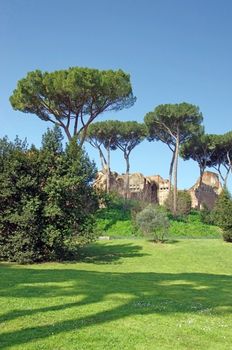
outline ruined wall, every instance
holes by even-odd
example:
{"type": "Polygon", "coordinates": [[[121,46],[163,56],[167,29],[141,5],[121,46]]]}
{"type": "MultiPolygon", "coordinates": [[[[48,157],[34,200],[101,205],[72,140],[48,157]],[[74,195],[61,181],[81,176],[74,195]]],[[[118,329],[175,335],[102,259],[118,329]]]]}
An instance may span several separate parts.
{"type": "Polygon", "coordinates": [[[169,180],[165,179],[164,179],[159,175],[156,175],[147,177],[152,182],[156,184],[157,188],[157,202],[161,205],[163,205],[165,202],[168,196],[170,187],[170,183],[169,180]]]}
{"type": "MultiPolygon", "coordinates": [[[[163,179],[160,175],[146,176],[140,173],[129,174],[129,198],[134,199],[142,200],[153,203],[158,203],[163,205],[168,196],[170,185],[169,180],[163,179]]],[[[204,203],[210,210],[214,205],[215,201],[222,188],[218,175],[212,172],[208,171],[203,174],[203,176],[201,188],[199,188],[199,178],[197,181],[188,191],[190,193],[192,201],[192,207],[197,209],[199,200],[200,200],[202,209],[204,203]]],[[[125,173],[121,175],[112,171],[110,180],[111,190],[117,192],[119,195],[124,196],[124,192],[126,177],[125,173]]],[[[106,192],[106,174],[103,172],[99,172],[93,186],[106,192]]]]}
{"type": "MultiPolygon", "coordinates": [[[[163,198],[165,198],[165,194],[167,197],[166,183],[163,187],[162,179],[164,181],[160,176],[155,176],[147,177],[140,173],[134,173],[129,175],[129,199],[135,199],[142,200],[153,203],[160,203],[160,199],[163,204],[163,198]],[[160,186],[162,186],[162,193],[160,197],[160,186]],[[157,181],[160,177],[159,182],[157,181]]],[[[126,175],[124,174],[121,175],[112,171],[110,181],[111,191],[116,191],[119,195],[124,196],[124,191],[126,179],[126,175]]],[[[103,172],[99,172],[96,179],[94,183],[94,187],[101,190],[106,191],[106,174],[103,172]]]]}
{"type": "Polygon", "coordinates": [[[221,192],[222,190],[222,186],[216,173],[208,171],[206,171],[203,175],[201,188],[200,186],[199,188],[199,178],[196,182],[192,187],[188,190],[191,196],[192,202],[192,207],[197,208],[198,206],[199,200],[201,204],[200,206],[202,210],[205,204],[209,209],[212,209],[218,196],[221,192]]]}

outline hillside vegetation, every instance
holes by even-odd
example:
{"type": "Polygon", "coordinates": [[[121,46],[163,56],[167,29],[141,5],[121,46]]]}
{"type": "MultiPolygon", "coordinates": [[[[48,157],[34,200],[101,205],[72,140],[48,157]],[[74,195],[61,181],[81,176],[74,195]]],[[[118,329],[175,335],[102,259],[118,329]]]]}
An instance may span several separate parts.
{"type": "MultiPolygon", "coordinates": [[[[99,235],[108,236],[117,238],[122,237],[141,237],[142,235],[135,224],[135,214],[146,204],[130,201],[127,205],[121,200],[117,199],[106,207],[99,210],[97,214],[97,228],[99,235]]],[[[170,228],[169,237],[172,238],[178,237],[179,238],[217,238],[221,237],[221,231],[217,226],[203,223],[199,211],[193,211],[186,216],[176,218],[169,214],[170,228]]]]}

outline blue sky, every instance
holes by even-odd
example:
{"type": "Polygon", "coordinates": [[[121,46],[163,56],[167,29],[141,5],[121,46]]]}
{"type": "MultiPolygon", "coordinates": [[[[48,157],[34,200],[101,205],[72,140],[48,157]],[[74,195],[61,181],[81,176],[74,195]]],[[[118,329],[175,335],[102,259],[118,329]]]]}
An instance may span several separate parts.
{"type": "MultiPolygon", "coordinates": [[[[11,140],[17,135],[39,146],[42,136],[49,124],[40,120],[35,116],[13,111],[9,102],[9,98],[19,79],[23,78],[27,72],[36,69],[50,71],[67,68],[71,66],[82,66],[103,69],[122,69],[131,75],[131,81],[137,101],[132,108],[115,113],[104,114],[98,120],[111,119],[143,121],[144,115],[162,103],[178,103],[184,101],[198,105],[203,113],[206,133],[223,133],[231,129],[232,73],[232,1],[226,0],[89,0],[82,1],[76,0],[0,0],[0,32],[1,56],[0,75],[1,79],[0,96],[0,137],[8,135],[11,140]]],[[[133,151],[131,158],[131,172],[143,172],[145,175],[159,174],[165,178],[168,177],[168,171],[171,155],[167,146],[157,142],[144,142],[133,151]]],[[[179,188],[188,188],[193,184],[198,176],[198,166],[193,162],[179,162],[179,188]]],[[[125,166],[121,152],[117,151],[112,154],[112,169],[123,173],[125,166]]],[[[99,164],[98,155],[91,147],[87,146],[88,154],[99,164]]],[[[228,184],[232,190],[232,181],[228,184]]]]}

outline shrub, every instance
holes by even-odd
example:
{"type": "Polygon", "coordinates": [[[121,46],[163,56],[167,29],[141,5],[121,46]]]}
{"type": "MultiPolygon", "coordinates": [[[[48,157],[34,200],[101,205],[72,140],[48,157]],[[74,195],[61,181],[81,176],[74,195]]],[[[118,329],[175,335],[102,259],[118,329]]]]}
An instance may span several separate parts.
{"type": "MultiPolygon", "coordinates": [[[[191,210],[191,197],[189,193],[187,191],[183,190],[184,191],[178,191],[177,196],[177,210],[176,215],[179,216],[185,216],[189,214],[191,210]]],[[[166,200],[164,205],[169,211],[173,212],[173,191],[170,191],[170,192],[167,199],[166,200]]]]}
{"type": "Polygon", "coordinates": [[[219,195],[214,207],[213,214],[215,223],[222,229],[223,235],[223,239],[228,242],[232,242],[232,200],[231,196],[229,192],[226,188],[224,188],[220,195],[219,195]]]}
{"type": "Polygon", "coordinates": [[[168,233],[169,225],[169,221],[167,215],[164,210],[157,206],[149,205],[139,213],[137,214],[136,219],[137,224],[143,233],[150,238],[156,242],[163,242],[167,233],[168,233]]]}
{"type": "Polygon", "coordinates": [[[51,146],[54,142],[48,143],[44,137],[44,143],[48,145],[40,150],[34,148],[28,149],[23,142],[11,143],[5,139],[0,144],[0,259],[25,263],[48,260],[66,259],[74,256],[78,248],[94,239],[93,228],[94,221],[93,214],[97,207],[97,198],[92,188],[91,183],[95,174],[95,168],[86,155],[78,146],[75,139],[63,151],[58,142],[55,150],[51,146]]]}
{"type": "Polygon", "coordinates": [[[199,211],[200,215],[201,222],[205,224],[212,225],[214,224],[214,216],[212,210],[211,210],[207,207],[205,203],[203,203],[203,208],[199,211]]]}

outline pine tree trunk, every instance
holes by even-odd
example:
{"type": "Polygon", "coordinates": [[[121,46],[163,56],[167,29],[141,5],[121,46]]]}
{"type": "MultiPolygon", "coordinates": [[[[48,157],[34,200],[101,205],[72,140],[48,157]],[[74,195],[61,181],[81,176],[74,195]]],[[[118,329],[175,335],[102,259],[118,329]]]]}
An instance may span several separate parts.
{"type": "Polygon", "coordinates": [[[174,175],[174,179],[173,196],[173,213],[175,217],[177,213],[177,173],[178,165],[179,147],[179,130],[177,133],[176,144],[175,151],[174,166],[173,164],[174,175]]]}
{"type": "Polygon", "coordinates": [[[200,210],[201,206],[201,199],[202,201],[201,194],[201,189],[203,176],[204,172],[204,168],[200,167],[200,175],[198,188],[199,190],[198,194],[199,192],[198,200],[197,209],[200,210]]]}
{"type": "Polygon", "coordinates": [[[102,170],[103,170],[104,172],[107,167],[107,163],[103,153],[100,147],[98,148],[99,154],[99,155],[101,163],[102,170]]]}
{"type": "Polygon", "coordinates": [[[107,187],[107,193],[111,192],[110,191],[110,173],[111,175],[110,168],[110,148],[108,145],[107,150],[107,184],[106,189],[107,187]]]}
{"type": "Polygon", "coordinates": [[[227,172],[224,178],[224,182],[223,187],[226,188],[227,186],[227,182],[230,170],[230,168],[228,168],[227,172]]]}
{"type": "Polygon", "coordinates": [[[171,191],[172,187],[172,183],[173,167],[175,155],[175,151],[173,151],[172,158],[169,170],[169,194],[171,191]]]}
{"type": "Polygon", "coordinates": [[[124,155],[124,157],[126,161],[126,178],[125,182],[124,195],[125,199],[128,199],[129,195],[129,173],[130,169],[129,156],[124,155]]]}

